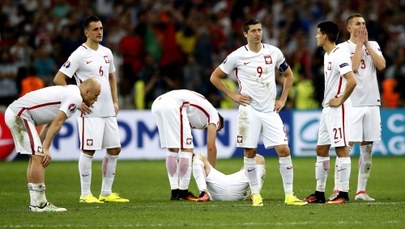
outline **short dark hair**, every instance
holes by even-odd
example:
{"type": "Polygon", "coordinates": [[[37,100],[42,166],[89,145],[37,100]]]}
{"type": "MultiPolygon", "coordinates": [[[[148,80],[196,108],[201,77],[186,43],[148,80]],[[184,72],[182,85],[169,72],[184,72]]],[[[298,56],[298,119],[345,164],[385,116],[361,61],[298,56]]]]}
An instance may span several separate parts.
{"type": "Polygon", "coordinates": [[[249,29],[250,24],[251,25],[255,25],[261,23],[259,20],[251,18],[251,19],[246,20],[243,26],[243,31],[247,33],[249,29]]]}
{"type": "Polygon", "coordinates": [[[360,13],[356,13],[351,15],[347,18],[346,23],[349,24],[349,21],[353,19],[353,18],[362,17],[363,17],[360,13]]]}
{"type": "Polygon", "coordinates": [[[338,38],[339,34],[339,28],[337,24],[331,21],[325,21],[323,22],[322,22],[317,25],[317,28],[319,28],[321,33],[327,35],[329,41],[334,42],[336,42],[338,38]]]}
{"type": "Polygon", "coordinates": [[[90,16],[86,18],[83,22],[83,28],[86,29],[87,29],[91,22],[98,22],[101,20],[96,16],[90,16]]]}

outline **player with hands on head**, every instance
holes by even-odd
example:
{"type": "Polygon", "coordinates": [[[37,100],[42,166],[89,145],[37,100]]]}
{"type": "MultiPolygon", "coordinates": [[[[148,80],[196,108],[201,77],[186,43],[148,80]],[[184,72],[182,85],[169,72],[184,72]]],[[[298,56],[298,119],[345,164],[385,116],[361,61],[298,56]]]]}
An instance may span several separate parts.
{"type": "Polygon", "coordinates": [[[84,82],[79,86],[74,85],[64,86],[52,86],[30,92],[21,97],[9,105],[5,113],[5,121],[12,134],[16,150],[21,154],[25,154],[30,155],[27,171],[28,188],[30,197],[30,203],[29,210],[35,212],[59,212],[66,211],[66,208],[57,207],[48,201],[45,195],[45,169],[50,163],[52,158],[50,150],[51,143],[60,130],[64,121],[73,115],[82,104],[92,106],[99,96],[101,88],[99,81],[94,78],[90,78],[84,82]],[[39,135],[35,127],[42,125],[47,125],[39,135]]]}
{"type": "Polygon", "coordinates": [[[351,66],[350,56],[344,53],[342,49],[336,46],[336,41],[339,34],[339,28],[336,23],[329,21],[325,21],[318,24],[316,37],[317,45],[325,50],[324,59],[324,72],[325,84],[324,99],[322,103],[323,108],[321,115],[318,133],[318,138],[316,150],[317,157],[315,167],[316,188],[314,193],[305,198],[304,201],[311,203],[343,204],[349,201],[348,193],[351,168],[351,161],[348,149],[347,130],[348,130],[350,103],[349,97],[356,86],[356,80],[353,72],[351,66]],[[335,198],[326,202],[325,195],[326,182],[330,166],[329,150],[332,145],[335,149],[339,166],[336,168],[339,178],[341,190],[335,198]]]}
{"type": "Polygon", "coordinates": [[[288,144],[287,134],[284,129],[284,125],[280,117],[279,112],[284,106],[293,83],[293,73],[280,49],[274,46],[262,43],[262,25],[257,19],[248,19],[243,26],[243,34],[247,40],[247,44],[239,48],[227,56],[223,63],[216,68],[211,74],[210,81],[214,86],[239,105],[237,136],[237,146],[244,149],[244,168],[249,180],[250,188],[252,192],[253,206],[263,206],[263,201],[260,192],[260,183],[258,179],[256,162],[255,158],[260,136],[262,136],[265,147],[270,148],[274,147],[279,157],[280,172],[282,177],[285,196],[285,204],[290,205],[306,205],[307,203],[297,198],[293,192],[293,165],[288,144]],[[235,74],[239,84],[239,93],[232,92],[221,80],[231,73],[235,74]],[[280,71],[284,77],[283,90],[278,100],[276,100],[276,85],[275,81],[276,69],[280,71]]]}
{"type": "MultiPolygon", "coordinates": [[[[355,74],[358,86],[354,90],[350,96],[352,104],[352,114],[350,120],[349,148],[349,152],[352,151],[354,143],[360,143],[360,152],[358,178],[355,200],[372,201],[376,201],[366,193],[366,186],[372,167],[372,154],[373,142],[381,140],[381,126],[380,107],[381,103],[377,75],[377,70],[384,70],[386,66],[386,62],[379,45],[376,41],[368,41],[368,34],[365,19],[359,14],[353,14],[347,18],[347,30],[350,34],[350,39],[338,45],[346,54],[351,56],[352,60],[352,67],[355,74]]],[[[335,169],[335,181],[334,194],[338,193],[340,189],[336,171],[335,169]]],[[[328,199],[334,199],[333,195],[328,199]]]]}

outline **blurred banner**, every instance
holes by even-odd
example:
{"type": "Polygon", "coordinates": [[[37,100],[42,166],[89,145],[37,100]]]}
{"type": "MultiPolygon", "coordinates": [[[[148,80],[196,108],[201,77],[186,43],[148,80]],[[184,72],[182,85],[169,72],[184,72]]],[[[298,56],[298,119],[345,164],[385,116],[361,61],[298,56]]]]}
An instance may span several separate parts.
{"type": "MultiPolygon", "coordinates": [[[[118,118],[122,148],[120,159],[164,159],[166,155],[166,150],[160,148],[158,130],[150,111],[123,110],[119,113],[118,118]]],[[[303,111],[289,110],[284,110],[280,114],[284,122],[289,138],[289,142],[291,151],[294,156],[315,156],[315,150],[317,139],[317,132],[320,114],[320,110],[303,111]]],[[[374,150],[374,154],[378,156],[395,155],[405,155],[405,109],[382,109],[381,113],[382,121],[382,141],[375,144],[374,150]]],[[[77,130],[77,121],[76,117],[72,117],[65,122],[59,134],[55,139],[52,145],[51,150],[53,160],[77,160],[79,155],[79,142],[77,130]]],[[[218,133],[217,144],[218,158],[228,158],[234,156],[243,156],[242,150],[235,147],[237,117],[238,113],[237,110],[219,110],[225,121],[225,128],[218,133]]],[[[5,160],[13,160],[17,154],[14,150],[11,135],[4,122],[4,116],[0,112],[0,159],[5,160]]],[[[204,130],[193,130],[194,140],[195,152],[206,154],[206,135],[204,130]]],[[[266,150],[262,144],[259,144],[257,151],[266,156],[276,156],[274,149],[266,150]]],[[[105,152],[97,152],[94,159],[102,159],[105,152]]],[[[358,147],[353,154],[358,155],[358,147]]],[[[330,154],[333,155],[333,147],[330,154]]]]}

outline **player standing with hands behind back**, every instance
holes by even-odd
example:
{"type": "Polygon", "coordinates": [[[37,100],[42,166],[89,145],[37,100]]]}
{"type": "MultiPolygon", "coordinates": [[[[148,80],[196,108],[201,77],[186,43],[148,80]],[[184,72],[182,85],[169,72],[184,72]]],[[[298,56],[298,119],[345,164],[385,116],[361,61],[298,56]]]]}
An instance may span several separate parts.
{"type": "Polygon", "coordinates": [[[262,25],[257,19],[248,19],[243,26],[243,33],[247,41],[247,45],[241,47],[228,55],[221,65],[215,69],[210,78],[212,84],[235,102],[240,104],[239,108],[238,121],[237,146],[244,148],[244,168],[248,178],[252,196],[253,206],[263,206],[263,201],[260,192],[260,183],[257,174],[257,169],[255,157],[257,145],[261,134],[266,148],[274,147],[279,157],[279,167],[283,182],[283,186],[285,194],[285,204],[290,205],[306,205],[307,203],[295,197],[293,193],[293,167],[288,142],[283,123],[278,113],[284,106],[293,83],[293,73],[280,49],[274,46],[262,43],[262,25]],[[239,83],[239,93],[235,93],[228,89],[222,80],[224,78],[234,70],[239,83]],[[276,94],[275,71],[277,67],[285,78],[283,87],[283,91],[279,99],[276,102],[276,94]]]}
{"type": "Polygon", "coordinates": [[[79,158],[79,168],[81,187],[81,194],[79,202],[86,203],[121,202],[129,202],[129,200],[122,198],[116,193],[112,193],[112,187],[114,180],[118,156],[121,149],[117,119],[116,117],[119,110],[118,101],[116,79],[114,74],[115,70],[113,56],[111,50],[99,44],[103,38],[103,28],[102,23],[96,16],[90,16],[84,20],[84,33],[87,38],[86,42],[75,50],[64,64],[59,70],[54,79],[54,83],[58,85],[63,85],[67,84],[67,79],[74,77],[78,85],[87,78],[92,76],[96,77],[100,80],[102,89],[98,100],[93,107],[82,105],[81,110],[82,114],[78,119],[78,126],[80,141],[80,147],[82,151],[79,158]],[[103,177],[101,191],[100,195],[98,199],[92,195],[91,189],[92,167],[92,160],[95,150],[107,149],[102,165],[102,173],[103,177]]]}
{"type": "MultiPolygon", "coordinates": [[[[378,42],[368,40],[368,34],[364,18],[359,14],[355,14],[347,17],[347,29],[350,34],[350,39],[347,41],[338,45],[343,50],[352,57],[352,67],[355,74],[358,85],[354,90],[350,97],[352,104],[352,115],[350,119],[349,152],[353,149],[352,147],[354,143],[360,143],[360,153],[357,190],[355,200],[372,201],[376,201],[366,193],[366,185],[370,174],[372,163],[372,152],[373,142],[381,140],[380,96],[377,78],[377,74],[376,70],[383,70],[386,66],[386,62],[383,56],[378,42]]],[[[335,169],[335,184],[334,193],[337,193],[340,189],[336,175],[337,174],[335,169]]]]}

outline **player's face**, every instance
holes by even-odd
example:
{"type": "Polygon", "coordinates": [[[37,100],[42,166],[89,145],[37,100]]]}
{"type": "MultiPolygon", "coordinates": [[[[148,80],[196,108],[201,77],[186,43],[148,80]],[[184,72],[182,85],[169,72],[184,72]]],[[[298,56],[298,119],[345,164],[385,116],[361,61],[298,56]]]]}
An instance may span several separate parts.
{"type": "Polygon", "coordinates": [[[316,36],[317,46],[319,47],[323,47],[324,44],[326,40],[326,35],[321,33],[320,28],[317,28],[317,32],[316,36]]]}
{"type": "Polygon", "coordinates": [[[351,19],[348,24],[347,29],[350,34],[356,34],[360,29],[364,29],[366,26],[366,24],[364,18],[360,17],[355,17],[351,19]]]}
{"type": "Polygon", "coordinates": [[[251,25],[250,24],[249,29],[246,34],[246,32],[244,32],[245,37],[247,38],[247,42],[251,44],[260,43],[261,43],[262,39],[262,27],[261,23],[257,23],[259,24],[251,25]]]}
{"type": "Polygon", "coordinates": [[[90,107],[91,106],[96,102],[98,97],[100,93],[100,87],[98,87],[93,89],[87,90],[85,98],[83,99],[86,105],[90,107]]]}
{"type": "Polygon", "coordinates": [[[103,37],[103,27],[101,21],[97,21],[99,22],[91,22],[88,27],[85,31],[85,34],[87,38],[88,39],[92,40],[92,41],[100,43],[102,41],[103,37]]]}

